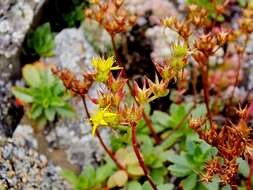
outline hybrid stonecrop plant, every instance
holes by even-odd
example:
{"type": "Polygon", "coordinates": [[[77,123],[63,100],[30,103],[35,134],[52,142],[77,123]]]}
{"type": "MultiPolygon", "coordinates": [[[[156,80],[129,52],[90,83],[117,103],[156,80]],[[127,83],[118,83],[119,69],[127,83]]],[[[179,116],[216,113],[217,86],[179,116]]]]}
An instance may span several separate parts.
{"type": "Polygon", "coordinates": [[[53,122],[57,116],[70,117],[74,115],[74,111],[70,104],[66,102],[70,98],[70,94],[64,90],[65,88],[61,80],[60,80],[52,74],[50,65],[48,66],[41,62],[37,62],[33,64],[28,64],[23,67],[22,72],[23,77],[26,83],[27,87],[16,86],[12,88],[12,91],[15,96],[20,104],[24,105],[28,110],[28,117],[34,121],[41,127],[45,126],[49,122],[53,122]]]}
{"type": "Polygon", "coordinates": [[[53,55],[54,54],[53,50],[55,45],[54,38],[54,34],[51,30],[51,26],[50,23],[45,23],[43,24],[30,33],[28,35],[26,43],[28,50],[27,48],[27,53],[36,54],[45,57],[49,57],[53,55]]]}
{"type": "MultiPolygon", "coordinates": [[[[52,72],[61,79],[68,90],[82,98],[86,114],[92,126],[92,134],[97,136],[102,146],[119,169],[116,173],[109,178],[106,188],[122,187],[127,178],[132,175],[128,162],[124,162],[122,157],[106,146],[98,131],[102,127],[109,127],[117,133],[130,133],[129,139],[124,139],[120,143],[126,142],[131,144],[135,160],[131,162],[138,166],[133,169],[148,182],[151,189],[162,189],[154,179],[152,165],[145,151],[150,150],[160,152],[159,144],[164,147],[163,141],[169,138],[166,132],[157,130],[148,114],[144,110],[145,106],[152,101],[165,96],[169,93],[168,85],[172,82],[179,84],[185,80],[185,69],[192,73],[192,81],[193,94],[191,99],[193,106],[175,127],[175,130],[187,126],[186,122],[193,109],[200,106],[202,100],[207,114],[200,117],[190,119],[188,125],[192,129],[207,143],[202,147],[203,141],[192,145],[191,149],[185,149],[189,151],[178,157],[170,157],[166,159],[174,164],[169,167],[172,174],[181,177],[190,175],[188,181],[184,180],[181,184],[194,180],[194,184],[191,189],[195,188],[197,181],[197,176],[188,172],[196,172],[203,182],[210,182],[214,176],[218,176],[222,185],[230,184],[233,189],[237,189],[236,176],[238,168],[237,158],[242,157],[247,160],[251,160],[253,156],[253,148],[252,131],[248,124],[249,114],[252,107],[241,109],[233,93],[240,82],[240,72],[245,54],[245,49],[249,39],[249,34],[253,32],[252,24],[253,6],[249,3],[238,20],[238,29],[227,23],[223,25],[218,16],[226,12],[230,5],[229,1],[219,1],[218,5],[216,1],[210,1],[208,6],[211,6],[213,13],[209,15],[208,10],[204,7],[194,4],[189,5],[187,15],[183,20],[173,17],[162,19],[161,24],[166,28],[174,31],[177,35],[176,41],[170,45],[171,53],[161,62],[154,61],[158,74],[154,82],[144,76],[142,85],[126,77],[124,65],[120,58],[114,40],[115,35],[126,31],[135,24],[136,17],[127,13],[123,0],[111,0],[107,2],[94,1],[94,6],[85,11],[86,16],[97,21],[110,34],[116,58],[110,57],[104,59],[99,57],[92,60],[93,71],[83,73],[83,80],[78,79],[70,70],[54,68],[52,72]],[[212,87],[209,75],[210,71],[209,60],[221,48],[225,49],[225,57],[233,53],[238,58],[238,62],[231,96],[224,100],[221,96],[221,89],[217,87],[212,87]],[[140,147],[141,135],[137,135],[141,121],[145,123],[152,138],[153,148],[145,149],[144,143],[140,147]],[[224,109],[233,110],[234,115],[225,117],[226,122],[217,121],[213,116],[220,116],[221,112],[217,106],[219,100],[224,101],[224,109]],[[101,87],[96,98],[88,96],[88,92],[93,82],[97,82],[101,87]],[[88,98],[98,106],[97,110],[90,111],[85,103],[88,98]],[[201,90],[203,94],[197,92],[196,83],[198,76],[202,79],[201,90]],[[181,174],[176,171],[179,167],[182,171],[186,169],[188,173],[181,174]],[[208,144],[216,148],[218,154],[214,154],[208,144]],[[186,162],[178,163],[176,159],[180,157],[186,162]],[[213,90],[214,96],[210,96],[210,90],[213,90]],[[187,167],[188,162],[192,164],[192,168],[187,167]]],[[[164,166],[163,158],[159,166],[164,166]]],[[[186,136],[192,134],[187,132],[186,136]]],[[[167,175],[164,173],[158,175],[167,175]]]]}

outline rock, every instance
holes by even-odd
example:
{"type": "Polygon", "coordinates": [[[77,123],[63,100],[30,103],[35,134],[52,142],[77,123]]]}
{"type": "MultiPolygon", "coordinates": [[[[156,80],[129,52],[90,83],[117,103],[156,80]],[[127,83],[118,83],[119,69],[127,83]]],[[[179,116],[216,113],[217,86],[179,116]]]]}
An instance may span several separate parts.
{"type": "Polygon", "coordinates": [[[125,2],[129,11],[137,15],[138,16],[138,20],[137,23],[143,22],[142,18],[143,19],[146,13],[150,12],[149,21],[152,24],[158,24],[160,23],[160,19],[163,18],[168,17],[173,15],[173,16],[177,14],[177,11],[172,2],[166,1],[168,0],[126,0],[125,2]]]}
{"type": "Polygon", "coordinates": [[[0,180],[0,184],[1,188],[11,190],[19,189],[21,190],[25,190],[29,189],[33,190],[37,189],[44,190],[52,189],[61,190],[69,190],[71,189],[69,185],[62,177],[59,173],[60,172],[59,168],[55,167],[52,163],[48,162],[45,156],[39,154],[33,149],[29,149],[22,144],[19,143],[14,140],[1,138],[0,141],[1,146],[0,147],[0,174],[1,172],[0,180]]]}
{"type": "Polygon", "coordinates": [[[46,0],[1,0],[0,3],[0,71],[1,69],[0,79],[4,79],[6,81],[18,70],[20,65],[19,60],[19,55],[21,46],[26,35],[31,26],[35,16],[46,0]]]}
{"type": "Polygon", "coordinates": [[[7,82],[7,83],[1,80],[0,81],[0,137],[2,136],[7,137],[11,137],[16,127],[20,121],[22,116],[23,116],[23,108],[16,105],[15,100],[15,99],[11,93],[11,86],[12,86],[10,82],[7,82]]]}
{"type": "Polygon", "coordinates": [[[89,69],[91,68],[90,64],[91,58],[95,55],[94,51],[92,47],[87,41],[84,37],[84,33],[83,33],[81,28],[77,29],[75,28],[71,28],[69,29],[65,29],[56,35],[55,40],[56,48],[55,46],[54,52],[55,56],[49,58],[45,58],[45,62],[49,63],[53,63],[59,66],[70,69],[78,74],[82,73],[85,69],[89,69]]]}
{"type": "Polygon", "coordinates": [[[22,146],[26,146],[28,148],[32,148],[37,149],[38,147],[38,143],[34,136],[34,132],[33,128],[29,125],[23,125],[19,124],[14,132],[12,137],[15,141],[16,142],[22,145],[22,146]]]}

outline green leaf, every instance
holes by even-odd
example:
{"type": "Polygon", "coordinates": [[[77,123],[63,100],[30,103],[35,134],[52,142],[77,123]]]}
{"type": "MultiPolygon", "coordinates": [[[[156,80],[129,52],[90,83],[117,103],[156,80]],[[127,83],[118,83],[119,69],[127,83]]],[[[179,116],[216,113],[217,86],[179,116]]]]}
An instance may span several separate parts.
{"type": "Polygon", "coordinates": [[[231,185],[227,185],[223,187],[222,186],[221,190],[232,190],[230,186],[231,185]]]}
{"type": "Polygon", "coordinates": [[[15,96],[17,98],[26,103],[31,103],[35,100],[34,99],[31,93],[30,89],[25,88],[18,86],[16,86],[12,88],[12,92],[15,96]]]}
{"type": "Polygon", "coordinates": [[[160,125],[167,126],[169,122],[169,118],[170,118],[168,114],[167,113],[156,110],[155,110],[151,117],[152,121],[155,123],[162,124],[160,125]]]}
{"type": "Polygon", "coordinates": [[[88,188],[90,188],[94,187],[96,183],[95,178],[96,180],[96,172],[94,168],[92,167],[94,166],[90,166],[90,165],[85,168],[80,176],[83,175],[86,179],[87,177],[88,182],[87,180],[88,183],[87,184],[88,188]]]}
{"type": "Polygon", "coordinates": [[[108,164],[104,165],[100,167],[96,170],[96,182],[98,183],[102,183],[112,174],[114,166],[111,164],[108,164]]]}
{"type": "Polygon", "coordinates": [[[164,148],[162,149],[169,149],[178,139],[184,135],[183,131],[179,131],[179,130],[174,132],[170,135],[169,136],[169,137],[165,139],[161,146],[164,148]]]}
{"type": "Polygon", "coordinates": [[[206,105],[204,104],[198,104],[198,106],[196,106],[196,107],[191,113],[192,117],[195,118],[199,118],[206,115],[207,111],[206,110],[206,105]]]}
{"type": "Polygon", "coordinates": [[[247,178],[249,174],[250,169],[249,166],[248,162],[242,159],[243,158],[239,158],[238,157],[237,162],[239,165],[239,171],[243,176],[247,178]]]}
{"type": "Polygon", "coordinates": [[[212,182],[208,183],[203,183],[205,187],[209,190],[219,190],[219,184],[220,180],[218,176],[214,176],[212,180],[212,182]]]}
{"type": "Polygon", "coordinates": [[[144,174],[143,169],[138,165],[140,164],[129,164],[131,165],[127,165],[127,171],[130,175],[135,176],[143,176],[144,174]]]}
{"type": "Polygon", "coordinates": [[[172,162],[172,163],[187,167],[189,166],[189,164],[184,154],[183,153],[180,155],[170,155],[170,157],[168,157],[168,161],[172,162]]]}
{"type": "Polygon", "coordinates": [[[53,49],[55,45],[54,40],[54,35],[51,31],[51,27],[49,23],[45,23],[37,28],[37,29],[28,35],[27,43],[27,47],[35,52],[41,56],[49,56],[53,55],[53,49]]]}
{"type": "Polygon", "coordinates": [[[78,183],[78,178],[75,174],[75,173],[69,170],[63,170],[61,173],[61,174],[65,179],[71,183],[73,187],[78,183]]]}
{"type": "Polygon", "coordinates": [[[143,185],[143,190],[153,190],[153,189],[147,180],[143,185]]]}
{"type": "Polygon", "coordinates": [[[151,170],[151,173],[150,174],[152,178],[157,185],[165,183],[164,182],[164,176],[166,173],[166,169],[164,168],[157,168],[159,169],[155,169],[151,170]]]}
{"type": "Polygon", "coordinates": [[[108,180],[107,185],[110,188],[119,187],[123,187],[126,183],[128,179],[128,176],[126,172],[122,170],[120,170],[118,171],[111,176],[108,180]]]}
{"type": "Polygon", "coordinates": [[[31,112],[31,118],[33,119],[37,119],[39,116],[40,118],[40,116],[43,112],[43,107],[40,105],[35,103],[32,105],[31,112]]]}
{"type": "Polygon", "coordinates": [[[196,185],[197,181],[197,175],[194,173],[192,174],[185,179],[181,181],[182,185],[184,190],[193,190],[196,185]]]}
{"type": "Polygon", "coordinates": [[[125,150],[127,149],[122,149],[121,152],[121,154],[126,154],[125,157],[124,161],[126,165],[133,165],[138,164],[138,160],[134,152],[127,152],[127,155],[125,150]]]}
{"type": "Polygon", "coordinates": [[[185,106],[184,104],[176,105],[178,104],[172,104],[170,108],[170,115],[169,126],[173,128],[177,126],[183,118],[186,115],[185,106]]]}
{"type": "Polygon", "coordinates": [[[168,157],[168,161],[173,162],[171,163],[175,163],[167,168],[169,169],[171,173],[171,174],[176,176],[179,177],[184,177],[192,173],[191,165],[190,164],[187,160],[184,154],[180,154],[182,155],[170,155],[172,156],[168,157]]]}
{"type": "Polygon", "coordinates": [[[68,105],[63,106],[65,107],[59,107],[55,108],[58,114],[64,117],[73,117],[75,113],[72,107],[68,105]]]}
{"type": "Polygon", "coordinates": [[[172,184],[162,184],[157,186],[158,190],[173,190],[174,189],[174,185],[172,184]]]}
{"type": "Polygon", "coordinates": [[[56,111],[54,108],[50,107],[49,107],[45,109],[44,112],[46,117],[48,121],[52,122],[53,121],[55,117],[56,111]]]}
{"type": "Polygon", "coordinates": [[[192,170],[191,169],[184,166],[178,165],[171,165],[173,166],[169,166],[168,168],[170,171],[172,175],[179,177],[184,177],[192,173],[192,170]]]}
{"type": "Polygon", "coordinates": [[[51,100],[50,105],[53,107],[64,107],[62,106],[66,105],[66,103],[62,98],[58,97],[52,97],[51,100]]]}
{"type": "Polygon", "coordinates": [[[56,79],[57,83],[56,81],[53,87],[53,94],[56,96],[60,96],[64,95],[65,89],[65,88],[61,81],[58,80],[60,79],[56,79]]]}
{"type": "Polygon", "coordinates": [[[39,72],[34,65],[30,64],[28,64],[24,66],[22,70],[22,75],[25,80],[25,81],[29,86],[34,87],[39,87],[41,84],[41,80],[39,72]]]}
{"type": "Polygon", "coordinates": [[[127,190],[143,190],[142,186],[141,185],[138,181],[132,181],[128,183],[127,186],[127,190]]]}
{"type": "Polygon", "coordinates": [[[79,175],[78,177],[78,181],[75,186],[75,190],[87,190],[91,187],[89,187],[89,182],[87,178],[83,175],[79,175]]]}

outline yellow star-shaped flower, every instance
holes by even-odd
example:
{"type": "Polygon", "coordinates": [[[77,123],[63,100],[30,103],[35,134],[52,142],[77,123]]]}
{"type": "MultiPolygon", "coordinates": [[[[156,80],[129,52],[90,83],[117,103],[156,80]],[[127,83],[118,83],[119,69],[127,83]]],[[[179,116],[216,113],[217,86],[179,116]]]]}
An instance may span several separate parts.
{"type": "Polygon", "coordinates": [[[118,117],[116,113],[113,113],[109,111],[107,111],[108,107],[107,107],[103,109],[99,109],[96,113],[92,115],[90,119],[92,124],[92,134],[94,137],[97,127],[99,126],[103,126],[105,127],[111,124],[115,123],[115,120],[116,122],[118,117]]]}
{"type": "Polygon", "coordinates": [[[113,55],[105,60],[99,57],[97,58],[93,58],[92,60],[92,64],[95,69],[96,69],[97,73],[96,80],[99,82],[106,82],[108,80],[109,76],[109,72],[112,70],[118,70],[123,68],[118,66],[113,66],[113,65],[115,62],[113,55]]]}

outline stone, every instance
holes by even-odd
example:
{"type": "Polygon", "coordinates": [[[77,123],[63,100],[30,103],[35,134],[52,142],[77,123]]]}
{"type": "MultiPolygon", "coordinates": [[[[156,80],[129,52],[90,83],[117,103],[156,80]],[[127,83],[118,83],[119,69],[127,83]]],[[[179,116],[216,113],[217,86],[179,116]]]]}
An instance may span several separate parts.
{"type": "Polygon", "coordinates": [[[1,146],[0,149],[0,158],[4,158],[7,154],[9,159],[0,159],[0,174],[1,172],[0,180],[0,184],[1,188],[13,190],[16,189],[24,190],[29,189],[38,189],[42,190],[55,189],[68,190],[72,189],[68,183],[64,180],[60,173],[59,169],[50,162],[48,162],[46,157],[37,153],[33,148],[29,148],[19,143],[12,139],[1,138],[0,141],[1,146]]]}
{"type": "Polygon", "coordinates": [[[68,28],[70,29],[65,29],[56,35],[55,40],[55,46],[54,53],[55,55],[53,57],[45,58],[45,62],[50,63],[52,63],[62,67],[67,68],[77,73],[77,74],[81,74],[82,72],[83,71],[87,69],[91,69],[90,61],[95,54],[95,53],[92,47],[85,38],[83,33],[82,28],[77,29],[75,28],[68,28]]]}
{"type": "Polygon", "coordinates": [[[20,121],[22,116],[23,116],[23,108],[19,106],[16,105],[15,100],[15,99],[11,93],[11,86],[12,86],[11,82],[5,82],[1,80],[0,81],[0,136],[9,137],[11,137],[16,127],[20,121]]]}
{"type": "Polygon", "coordinates": [[[31,26],[35,17],[42,6],[46,0],[1,0],[0,3],[0,71],[1,69],[0,79],[7,81],[11,77],[17,72],[20,67],[19,54],[20,56],[21,47],[25,37],[31,26]]]}

